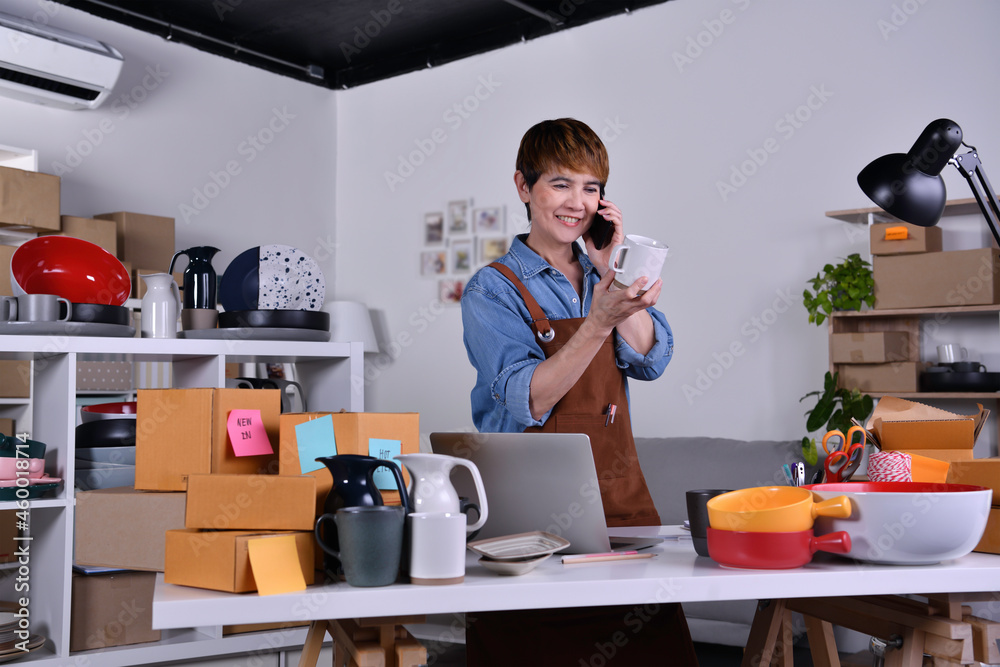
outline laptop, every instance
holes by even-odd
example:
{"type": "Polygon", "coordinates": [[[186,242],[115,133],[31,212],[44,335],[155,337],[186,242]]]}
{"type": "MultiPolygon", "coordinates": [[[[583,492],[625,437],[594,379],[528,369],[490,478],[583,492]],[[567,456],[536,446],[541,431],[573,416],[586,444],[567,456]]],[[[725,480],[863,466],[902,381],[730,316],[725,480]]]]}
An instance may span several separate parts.
{"type": "MultiPolygon", "coordinates": [[[[483,539],[534,531],[545,531],[565,538],[571,543],[562,553],[600,553],[649,547],[661,542],[662,538],[613,536],[609,533],[598,484],[598,477],[588,436],[584,434],[558,433],[495,433],[438,432],[430,434],[432,452],[471,460],[479,470],[487,497],[487,520],[475,539],[483,539]]],[[[465,467],[457,466],[452,473],[452,482],[458,494],[479,504],[479,498],[471,475],[465,467]]]]}

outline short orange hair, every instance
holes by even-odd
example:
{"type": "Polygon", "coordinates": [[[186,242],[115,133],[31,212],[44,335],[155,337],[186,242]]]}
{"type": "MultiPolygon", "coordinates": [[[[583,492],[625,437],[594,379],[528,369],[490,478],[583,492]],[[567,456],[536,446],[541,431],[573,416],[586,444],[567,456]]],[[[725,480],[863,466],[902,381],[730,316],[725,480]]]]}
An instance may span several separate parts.
{"type": "Polygon", "coordinates": [[[564,168],[575,172],[590,174],[598,178],[603,188],[606,184],[609,174],[609,162],[606,148],[597,134],[583,122],[570,118],[543,121],[530,128],[522,138],[516,160],[516,169],[521,173],[530,189],[544,172],[564,168]]]}

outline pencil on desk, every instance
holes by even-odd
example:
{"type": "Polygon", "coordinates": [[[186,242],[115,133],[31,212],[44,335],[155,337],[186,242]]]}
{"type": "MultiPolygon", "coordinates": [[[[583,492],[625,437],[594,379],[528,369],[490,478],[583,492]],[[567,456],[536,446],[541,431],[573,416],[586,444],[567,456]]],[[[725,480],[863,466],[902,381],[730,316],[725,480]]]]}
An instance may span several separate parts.
{"type": "Polygon", "coordinates": [[[622,560],[645,559],[655,557],[656,553],[641,553],[631,552],[629,553],[621,553],[599,554],[572,556],[566,556],[562,558],[562,564],[574,564],[622,560]]]}

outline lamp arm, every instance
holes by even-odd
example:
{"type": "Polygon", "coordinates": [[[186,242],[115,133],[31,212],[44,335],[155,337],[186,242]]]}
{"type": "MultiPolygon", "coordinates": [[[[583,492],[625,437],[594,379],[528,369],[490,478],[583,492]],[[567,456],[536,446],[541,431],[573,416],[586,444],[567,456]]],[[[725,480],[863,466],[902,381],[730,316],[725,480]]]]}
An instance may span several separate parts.
{"type": "Polygon", "coordinates": [[[975,147],[968,146],[971,150],[964,154],[955,156],[951,161],[966,179],[994,237],[1000,247],[1000,233],[997,228],[1000,224],[1000,204],[980,161],[975,147]]]}

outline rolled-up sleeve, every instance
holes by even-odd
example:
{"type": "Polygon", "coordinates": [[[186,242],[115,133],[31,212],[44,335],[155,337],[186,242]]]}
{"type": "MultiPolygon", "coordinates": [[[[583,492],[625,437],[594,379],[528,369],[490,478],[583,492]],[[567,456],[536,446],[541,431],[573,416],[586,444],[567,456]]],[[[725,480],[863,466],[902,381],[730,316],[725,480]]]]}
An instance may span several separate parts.
{"type": "Polygon", "coordinates": [[[548,414],[540,420],[532,419],[529,402],[531,380],[535,369],[544,359],[544,353],[535,341],[533,331],[522,315],[515,310],[499,296],[491,294],[477,285],[466,288],[462,301],[464,342],[470,361],[480,374],[471,396],[474,423],[481,432],[511,431],[511,420],[521,425],[520,429],[543,424],[548,414]]]}
{"type": "Polygon", "coordinates": [[[672,330],[664,315],[653,307],[646,310],[651,316],[653,322],[655,342],[647,354],[641,355],[630,346],[621,336],[616,334],[616,357],[617,365],[624,370],[627,376],[640,380],[652,380],[657,378],[661,375],[672,358],[673,348],[673,339],[672,330]]]}

